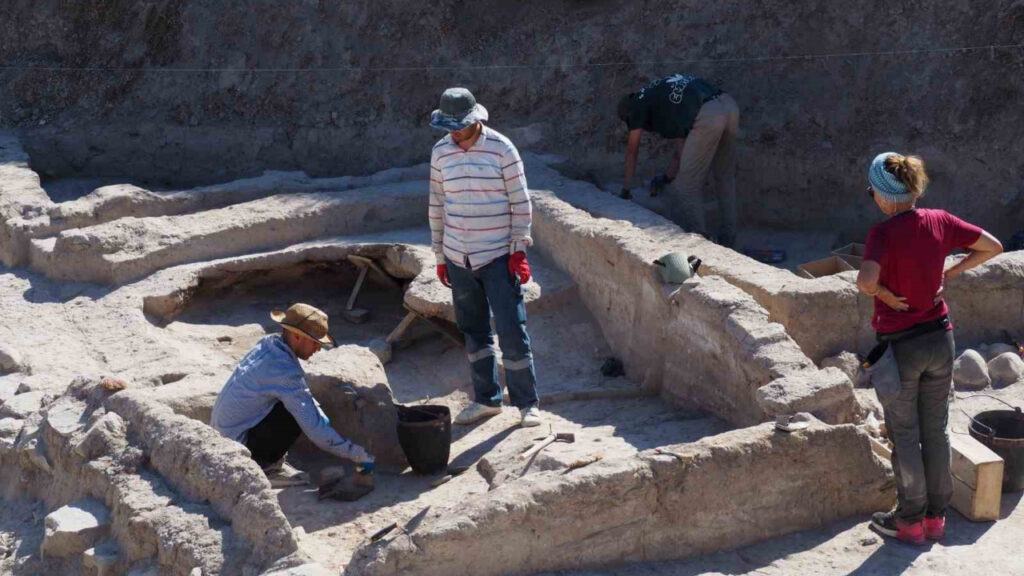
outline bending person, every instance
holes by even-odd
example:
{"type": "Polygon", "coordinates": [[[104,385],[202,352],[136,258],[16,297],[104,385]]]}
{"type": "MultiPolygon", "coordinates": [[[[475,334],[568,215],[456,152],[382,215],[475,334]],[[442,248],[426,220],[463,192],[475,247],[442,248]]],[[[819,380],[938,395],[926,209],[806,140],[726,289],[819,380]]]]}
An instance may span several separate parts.
{"type": "Polygon", "coordinates": [[[870,165],[868,192],[888,219],[870,229],[857,282],[859,290],[875,298],[872,325],[880,342],[889,342],[899,369],[899,389],[877,391],[884,410],[886,427],[893,445],[892,462],[897,484],[898,504],[892,512],[873,514],[872,526],[881,533],[914,544],[943,538],[946,511],[952,495],[951,456],[947,427],[955,348],[948,307],[942,296],[945,282],[999,254],[1003,247],[991,234],[942,210],[916,208],[917,200],[923,196],[928,180],[922,159],[889,152],[878,155],[870,165]],[[968,249],[970,255],[944,271],[946,256],[956,249],[968,249]]]}
{"type": "Polygon", "coordinates": [[[709,170],[713,169],[716,183],[720,210],[718,244],[731,247],[735,242],[737,223],[735,172],[735,151],[738,134],[739,110],[734,98],[707,82],[690,75],[677,74],[672,76],[655,80],[637,92],[623,96],[618,103],[617,116],[627,125],[628,133],[623,187],[620,196],[631,199],[631,188],[637,162],[642,132],[651,131],[674,141],[674,153],[667,170],[651,181],[651,196],[655,195],[668,185],[672,186],[669,199],[670,216],[685,230],[707,236],[701,191],[709,170]]]}
{"type": "Polygon", "coordinates": [[[219,394],[212,412],[211,425],[223,435],[244,444],[267,475],[274,487],[304,484],[307,480],[302,473],[285,462],[286,453],[302,432],[321,449],[338,456],[362,464],[370,464],[375,459],[361,447],[341,437],[333,428],[309,390],[299,360],[307,360],[324,346],[333,346],[334,342],[328,333],[328,316],[313,306],[299,303],[292,306],[285,312],[273,311],[270,316],[282,326],[282,333],[265,336],[243,358],[219,394]]]}

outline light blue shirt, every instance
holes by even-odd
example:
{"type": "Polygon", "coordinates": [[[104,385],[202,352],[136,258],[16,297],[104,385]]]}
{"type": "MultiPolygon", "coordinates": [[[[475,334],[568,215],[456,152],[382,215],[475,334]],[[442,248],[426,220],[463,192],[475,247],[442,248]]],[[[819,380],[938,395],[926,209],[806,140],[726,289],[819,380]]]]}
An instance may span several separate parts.
{"type": "Polygon", "coordinates": [[[224,436],[244,444],[248,432],[269,414],[278,401],[282,402],[309,439],[322,449],[343,458],[352,459],[356,452],[364,451],[336,432],[312,395],[305,380],[304,373],[297,357],[279,334],[265,336],[241,361],[219,394],[212,412],[210,425],[224,436]]]}

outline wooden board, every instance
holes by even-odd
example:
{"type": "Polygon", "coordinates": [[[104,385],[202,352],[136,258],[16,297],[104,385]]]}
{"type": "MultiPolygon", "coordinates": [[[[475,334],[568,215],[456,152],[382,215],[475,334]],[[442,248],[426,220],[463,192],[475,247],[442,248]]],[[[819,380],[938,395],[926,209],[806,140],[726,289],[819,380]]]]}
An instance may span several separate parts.
{"type": "Polygon", "coordinates": [[[891,450],[887,442],[877,439],[873,437],[869,437],[872,445],[872,450],[880,457],[887,461],[891,460],[891,450]]]}
{"type": "Polygon", "coordinates": [[[1003,459],[991,450],[970,436],[963,434],[950,434],[954,491],[952,506],[971,521],[994,521],[999,519],[1004,467],[1003,459]]]}

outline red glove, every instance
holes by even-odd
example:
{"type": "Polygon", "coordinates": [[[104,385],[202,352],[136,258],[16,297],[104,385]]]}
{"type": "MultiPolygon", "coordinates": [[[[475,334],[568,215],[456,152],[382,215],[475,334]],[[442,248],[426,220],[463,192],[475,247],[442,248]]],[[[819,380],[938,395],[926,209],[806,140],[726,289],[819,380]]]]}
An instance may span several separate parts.
{"type": "Polygon", "coordinates": [[[436,270],[437,276],[443,285],[447,287],[452,288],[449,280],[448,273],[447,265],[442,263],[437,265],[436,270]]]}
{"type": "Polygon", "coordinates": [[[531,279],[531,274],[529,264],[525,252],[517,251],[511,255],[508,262],[508,266],[510,274],[519,276],[521,284],[526,284],[531,279]]]}

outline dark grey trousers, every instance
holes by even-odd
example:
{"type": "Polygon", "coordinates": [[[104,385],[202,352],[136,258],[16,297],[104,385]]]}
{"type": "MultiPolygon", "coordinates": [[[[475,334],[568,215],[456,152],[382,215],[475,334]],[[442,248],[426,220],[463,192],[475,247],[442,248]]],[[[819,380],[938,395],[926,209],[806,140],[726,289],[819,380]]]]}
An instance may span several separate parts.
{"type": "Polygon", "coordinates": [[[925,515],[942,516],[952,497],[951,452],[947,427],[949,403],[953,388],[952,377],[955,349],[953,331],[936,331],[893,344],[893,351],[899,367],[901,384],[899,393],[880,395],[879,399],[885,411],[885,421],[889,436],[893,444],[892,463],[897,484],[898,500],[897,516],[908,522],[920,521],[925,515]]]}

